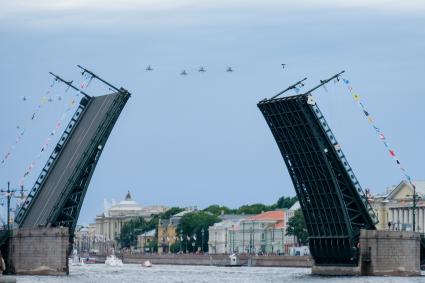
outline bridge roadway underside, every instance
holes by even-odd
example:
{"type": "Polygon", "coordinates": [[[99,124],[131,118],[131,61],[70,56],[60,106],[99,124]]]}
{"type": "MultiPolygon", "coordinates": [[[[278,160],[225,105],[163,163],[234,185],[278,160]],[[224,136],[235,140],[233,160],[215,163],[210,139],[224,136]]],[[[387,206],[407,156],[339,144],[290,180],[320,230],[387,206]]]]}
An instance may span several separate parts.
{"type": "Polygon", "coordinates": [[[288,97],[259,101],[258,106],[270,128],[285,162],[297,194],[306,223],[309,236],[310,251],[317,265],[358,265],[358,246],[360,229],[374,229],[374,222],[370,214],[371,208],[335,138],[331,132],[318,107],[309,95],[298,95],[288,97]]]}
{"type": "MultiPolygon", "coordinates": [[[[47,175],[35,198],[32,201],[28,211],[20,224],[20,228],[33,228],[46,226],[52,221],[52,215],[59,209],[63,209],[60,204],[62,198],[67,198],[70,193],[65,190],[70,190],[69,183],[73,174],[77,171],[82,169],[76,167],[81,166],[80,162],[88,153],[88,149],[91,146],[95,148],[105,144],[93,145],[89,145],[93,142],[94,136],[101,126],[103,121],[110,115],[109,111],[113,106],[119,93],[112,94],[101,96],[91,98],[86,110],[83,115],[66,144],[61,150],[60,157],[55,161],[53,169],[47,175]]],[[[83,170],[89,170],[84,167],[83,170]]],[[[71,187],[77,185],[72,184],[71,187]]],[[[77,200],[82,202],[82,199],[77,200]]]]}

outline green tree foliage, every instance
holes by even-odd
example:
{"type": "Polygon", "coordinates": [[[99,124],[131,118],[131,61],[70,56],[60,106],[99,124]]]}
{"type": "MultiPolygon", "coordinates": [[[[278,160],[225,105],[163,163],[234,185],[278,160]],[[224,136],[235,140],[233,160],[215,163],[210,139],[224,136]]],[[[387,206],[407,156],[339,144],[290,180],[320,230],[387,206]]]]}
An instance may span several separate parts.
{"type": "Polygon", "coordinates": [[[142,217],[138,217],[138,218],[133,219],[123,225],[122,230],[121,228],[121,233],[117,239],[117,240],[121,247],[126,247],[128,248],[132,246],[136,246],[137,242],[137,235],[149,230],[148,225],[148,224],[142,217]]]}
{"type": "MultiPolygon", "coordinates": [[[[156,229],[160,219],[168,219],[172,216],[184,210],[183,208],[173,207],[166,211],[166,212],[151,216],[151,220],[147,221],[142,217],[135,218],[124,224],[121,230],[121,233],[117,239],[117,240],[121,247],[125,247],[130,248],[128,247],[134,246],[133,247],[137,245],[137,235],[143,234],[143,233],[151,230],[156,229]]],[[[156,251],[156,245],[154,250],[156,251]]]]}
{"type": "Polygon", "coordinates": [[[235,213],[236,210],[228,208],[229,207],[224,206],[220,206],[216,204],[212,205],[211,205],[204,209],[203,211],[213,213],[211,214],[217,215],[221,215],[221,213],[227,214],[231,214],[235,213]]]}
{"type": "Polygon", "coordinates": [[[301,210],[299,209],[295,211],[294,216],[289,219],[287,228],[286,235],[291,235],[296,236],[299,245],[307,244],[308,238],[308,234],[304,217],[301,210]]]}
{"type": "Polygon", "coordinates": [[[292,197],[287,197],[283,196],[279,198],[276,204],[276,208],[284,209],[283,208],[289,209],[293,205],[296,203],[297,200],[297,198],[296,196],[292,197]]]}
{"type": "Polygon", "coordinates": [[[238,208],[237,210],[237,214],[258,214],[267,211],[273,210],[273,207],[269,206],[259,203],[255,204],[249,205],[244,205],[238,208]]]}
{"type": "Polygon", "coordinates": [[[183,250],[187,250],[191,252],[196,251],[200,246],[203,251],[206,251],[208,246],[208,227],[212,226],[215,223],[220,221],[219,217],[208,212],[202,211],[198,211],[196,212],[188,213],[184,215],[181,219],[176,231],[178,235],[182,234],[183,242],[183,250]],[[204,230],[204,236],[203,241],[204,245],[202,248],[202,230],[204,230]],[[192,239],[195,234],[196,240],[192,239]],[[187,237],[191,237],[189,241],[187,237]],[[195,243],[194,247],[191,243],[195,243]]]}

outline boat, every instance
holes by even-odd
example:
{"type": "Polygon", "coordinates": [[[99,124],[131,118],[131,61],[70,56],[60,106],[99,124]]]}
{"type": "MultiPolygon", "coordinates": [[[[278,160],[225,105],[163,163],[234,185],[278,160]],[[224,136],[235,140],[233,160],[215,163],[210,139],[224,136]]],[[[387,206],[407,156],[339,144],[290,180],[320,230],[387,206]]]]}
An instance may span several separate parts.
{"type": "Polygon", "coordinates": [[[147,260],[143,262],[142,265],[144,267],[152,267],[152,263],[148,260],[147,260]]]}
{"type": "Polygon", "coordinates": [[[108,255],[105,261],[105,265],[112,266],[123,266],[123,264],[122,260],[118,258],[113,254],[109,256],[108,255]]]}
{"type": "Polygon", "coordinates": [[[87,258],[83,258],[84,265],[85,264],[95,264],[96,262],[96,258],[94,257],[85,257],[87,258]]]}
{"type": "Polygon", "coordinates": [[[231,263],[224,266],[228,267],[241,267],[242,265],[240,263],[239,255],[236,253],[234,253],[229,256],[230,262],[231,263]]]}

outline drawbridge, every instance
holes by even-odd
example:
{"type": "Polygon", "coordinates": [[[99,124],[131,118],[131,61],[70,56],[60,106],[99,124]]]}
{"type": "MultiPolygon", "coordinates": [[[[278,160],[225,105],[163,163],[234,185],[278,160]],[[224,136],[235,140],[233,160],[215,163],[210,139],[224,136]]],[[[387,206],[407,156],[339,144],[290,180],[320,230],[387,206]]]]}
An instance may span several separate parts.
{"type": "MultiPolygon", "coordinates": [[[[260,101],[258,105],[275,139],[290,175],[293,184],[304,216],[309,236],[309,246],[316,265],[357,265],[359,254],[358,248],[360,229],[375,229],[377,219],[370,204],[355,175],[323,115],[310,93],[316,88],[304,94],[278,98],[276,94],[273,98],[260,101]]],[[[336,78],[338,75],[326,81],[322,81],[322,85],[336,78]]]]}
{"type": "MultiPolygon", "coordinates": [[[[109,136],[121,112],[130,96],[129,92],[122,88],[118,89],[113,87],[117,91],[110,94],[94,97],[84,94],[73,116],[52,152],[26,199],[17,213],[15,221],[21,228],[52,227],[69,227],[72,242],[73,236],[82,204],[97,163],[109,136]]],[[[57,79],[70,84],[55,75],[57,79]]]]}

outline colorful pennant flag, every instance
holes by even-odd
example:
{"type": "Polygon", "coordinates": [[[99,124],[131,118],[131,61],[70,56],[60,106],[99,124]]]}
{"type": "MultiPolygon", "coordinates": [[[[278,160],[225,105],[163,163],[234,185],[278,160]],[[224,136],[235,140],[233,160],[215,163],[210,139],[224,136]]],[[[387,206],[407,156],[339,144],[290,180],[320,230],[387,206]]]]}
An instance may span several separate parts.
{"type": "Polygon", "coordinates": [[[378,127],[374,124],[374,120],[371,116],[369,110],[368,112],[365,106],[360,100],[361,100],[359,95],[358,94],[354,92],[353,88],[350,84],[349,80],[343,78],[343,82],[346,84],[349,91],[355,101],[357,102],[366,118],[373,128],[377,133],[379,138],[387,149],[389,153],[389,154],[395,161],[399,168],[403,173],[403,174],[413,188],[415,187],[410,176],[407,174],[405,169],[401,164],[400,160],[396,157],[395,150],[391,149],[389,143],[385,140],[387,140],[385,136],[378,127]]]}

